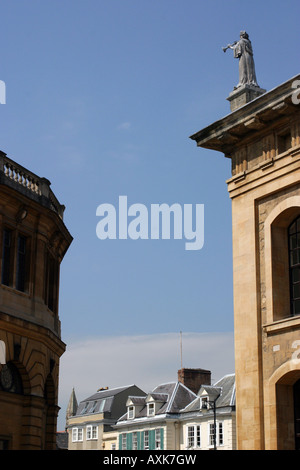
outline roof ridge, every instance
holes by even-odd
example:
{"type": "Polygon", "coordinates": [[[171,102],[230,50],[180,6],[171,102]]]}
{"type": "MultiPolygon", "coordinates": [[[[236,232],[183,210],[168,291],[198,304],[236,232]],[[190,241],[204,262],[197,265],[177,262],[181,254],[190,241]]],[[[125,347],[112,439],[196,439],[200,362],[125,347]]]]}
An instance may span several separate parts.
{"type": "Polygon", "coordinates": [[[175,382],[176,385],[175,386],[170,399],[168,403],[168,405],[166,409],[166,413],[168,413],[171,407],[172,402],[173,404],[174,398],[175,396],[179,387],[179,383],[181,382],[175,382]]]}

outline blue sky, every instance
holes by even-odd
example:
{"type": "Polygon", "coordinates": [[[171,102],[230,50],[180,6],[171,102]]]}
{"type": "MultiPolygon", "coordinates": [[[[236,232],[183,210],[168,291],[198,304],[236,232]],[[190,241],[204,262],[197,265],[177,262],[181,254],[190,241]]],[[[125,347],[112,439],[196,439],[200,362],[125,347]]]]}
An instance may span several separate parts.
{"type": "MultiPolygon", "coordinates": [[[[222,47],[238,39],[240,29],[246,29],[252,42],[258,82],[261,87],[270,90],[299,72],[299,2],[295,0],[280,1],[162,0],[14,0],[1,3],[2,28],[0,62],[0,79],[6,83],[6,104],[0,107],[0,149],[10,157],[37,174],[48,178],[59,201],[66,205],[65,222],[74,239],[61,268],[60,318],[62,323],[62,338],[67,344],[64,361],[68,362],[69,352],[86,339],[105,339],[105,362],[109,361],[109,337],[113,348],[117,337],[138,338],[184,333],[231,334],[233,330],[232,257],[231,242],[231,205],[225,181],[230,177],[230,162],[219,153],[197,148],[190,135],[229,113],[229,104],[226,98],[238,81],[238,65],[231,52],[222,53],[222,47]],[[153,203],[205,204],[205,243],[201,251],[185,251],[183,240],[99,240],[96,236],[96,207],[103,203],[117,204],[119,195],[127,195],[129,204],[141,203],[149,207],[153,203]]],[[[74,373],[67,383],[62,380],[65,394],[69,394],[72,386],[80,388],[80,377],[74,373]]],[[[191,355],[184,366],[206,368],[206,359],[191,355]]],[[[135,366],[131,362],[127,371],[128,380],[140,386],[139,377],[134,377],[135,366]]],[[[106,370],[105,385],[122,385],[106,370]]],[[[101,365],[95,375],[102,376],[101,365]]],[[[95,361],[94,353],[87,361],[95,361]]]]}

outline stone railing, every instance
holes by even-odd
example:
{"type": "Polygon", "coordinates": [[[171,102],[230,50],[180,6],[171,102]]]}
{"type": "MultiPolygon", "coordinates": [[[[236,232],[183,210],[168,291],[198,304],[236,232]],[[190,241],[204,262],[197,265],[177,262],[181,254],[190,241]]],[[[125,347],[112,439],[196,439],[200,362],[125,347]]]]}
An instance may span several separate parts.
{"type": "Polygon", "coordinates": [[[0,181],[2,184],[6,184],[36,200],[42,204],[47,206],[55,212],[56,212],[62,219],[65,207],[60,204],[50,187],[51,183],[47,179],[36,175],[7,157],[5,153],[0,151],[0,174],[1,178],[0,181]]]}

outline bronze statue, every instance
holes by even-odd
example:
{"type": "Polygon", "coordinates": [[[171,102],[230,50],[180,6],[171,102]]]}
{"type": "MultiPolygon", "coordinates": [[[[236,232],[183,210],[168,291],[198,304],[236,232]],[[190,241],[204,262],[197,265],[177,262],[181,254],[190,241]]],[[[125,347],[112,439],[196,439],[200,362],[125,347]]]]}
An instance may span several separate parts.
{"type": "Polygon", "coordinates": [[[252,45],[248,35],[245,31],[240,31],[240,40],[226,46],[222,48],[225,53],[228,48],[233,50],[234,54],[234,58],[239,58],[239,82],[235,89],[240,87],[244,85],[250,85],[258,87],[255,70],[252,45]]]}

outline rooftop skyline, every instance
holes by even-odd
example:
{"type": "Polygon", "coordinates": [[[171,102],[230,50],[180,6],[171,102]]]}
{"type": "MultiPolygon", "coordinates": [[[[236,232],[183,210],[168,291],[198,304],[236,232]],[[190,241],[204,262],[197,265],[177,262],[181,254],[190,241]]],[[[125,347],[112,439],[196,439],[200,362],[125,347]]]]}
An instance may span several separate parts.
{"type": "Polygon", "coordinates": [[[0,148],[10,158],[34,173],[51,181],[51,188],[61,204],[65,205],[64,221],[74,240],[61,266],[60,311],[62,338],[68,347],[61,359],[59,404],[61,408],[58,431],[63,429],[66,407],[74,385],[78,401],[95,392],[101,386],[117,387],[132,382],[147,392],[160,383],[175,380],[180,366],[179,331],[183,332],[183,366],[211,369],[213,382],[234,371],[233,352],[233,325],[231,207],[226,185],[231,172],[230,161],[221,154],[198,148],[189,136],[231,112],[227,98],[238,81],[238,63],[229,49],[225,55],[221,48],[238,39],[241,30],[246,30],[252,43],[258,84],[268,91],[299,73],[298,22],[300,7],[297,1],[247,2],[231,1],[168,0],[149,2],[137,0],[71,0],[58,1],[17,0],[2,6],[3,29],[0,63],[0,79],[6,84],[6,105],[1,105],[0,148]],[[118,207],[119,196],[127,196],[128,206],[139,203],[149,209],[152,204],[204,204],[204,245],[200,250],[186,251],[183,239],[101,240],[96,236],[97,206],[107,203],[118,207]]]}

